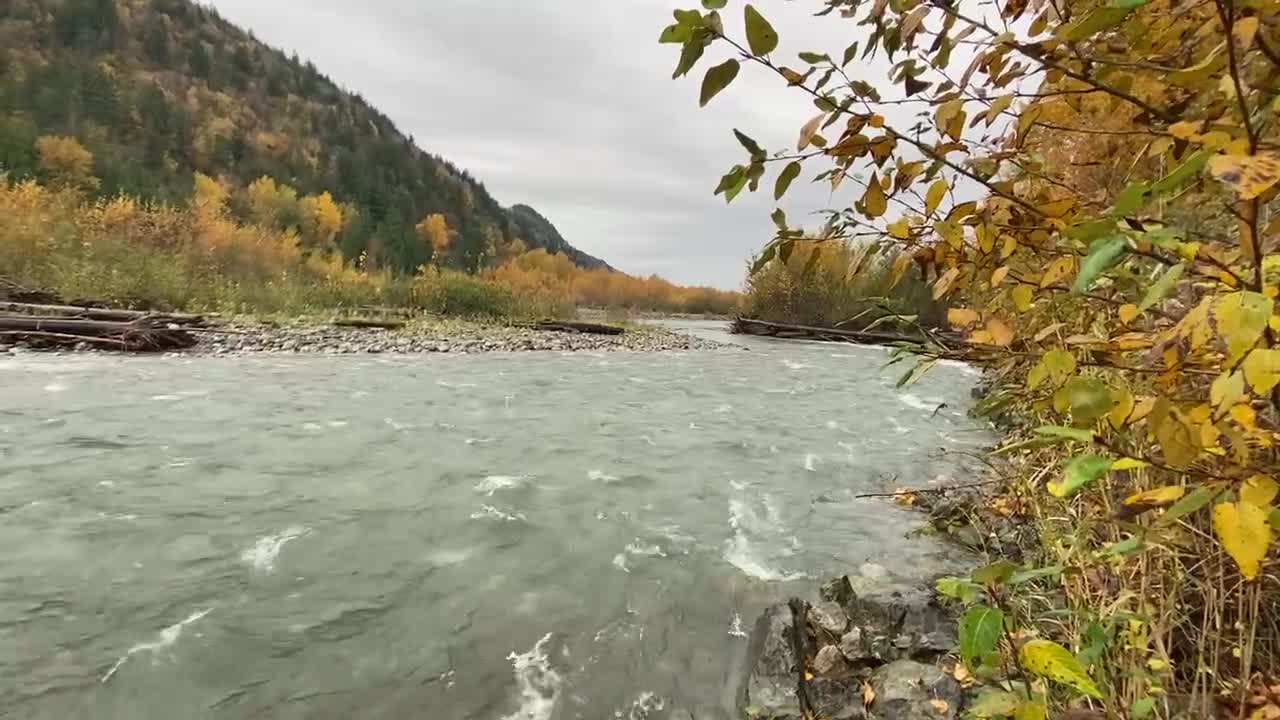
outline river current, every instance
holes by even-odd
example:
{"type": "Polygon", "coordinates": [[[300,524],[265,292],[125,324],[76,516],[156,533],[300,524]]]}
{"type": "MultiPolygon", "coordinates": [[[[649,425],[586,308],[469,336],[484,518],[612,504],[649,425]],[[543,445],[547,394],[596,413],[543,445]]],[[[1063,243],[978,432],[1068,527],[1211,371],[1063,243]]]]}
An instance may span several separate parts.
{"type": "MultiPolygon", "coordinates": [[[[841,572],[867,583],[914,585],[965,560],[932,538],[916,536],[922,517],[885,499],[854,495],[967,480],[974,471],[966,455],[992,440],[984,427],[965,417],[976,373],[961,366],[938,366],[911,388],[895,389],[903,364],[883,371],[886,349],[744,340],[745,349],[657,354],[522,353],[467,356],[289,356],[144,358],[105,356],[0,356],[0,716],[19,718],[409,718],[499,720],[729,718],[753,621],[764,607],[841,572]]],[[[688,330],[725,340],[717,325],[686,324],[688,330]]]]}

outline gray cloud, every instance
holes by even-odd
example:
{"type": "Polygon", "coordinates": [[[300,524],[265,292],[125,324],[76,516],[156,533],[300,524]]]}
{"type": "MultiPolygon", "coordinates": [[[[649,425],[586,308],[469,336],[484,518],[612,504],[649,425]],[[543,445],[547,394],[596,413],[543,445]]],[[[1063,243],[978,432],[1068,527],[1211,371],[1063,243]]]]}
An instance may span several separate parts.
{"type": "MultiPolygon", "coordinates": [[[[696,6],[695,0],[612,0],[591,3],[578,0],[378,0],[358,4],[345,0],[210,0],[225,18],[249,29],[266,42],[313,61],[321,71],[381,109],[424,148],[471,171],[501,203],[529,203],[551,219],[570,242],[632,274],[658,273],[680,283],[738,287],[747,257],[771,238],[772,193],[745,194],[729,207],[711,193],[720,175],[745,156],[729,130],[737,126],[770,148],[792,144],[798,127],[814,113],[813,106],[762,71],[750,69],[706,110],[696,107],[700,73],[676,83],[669,79],[678,48],[655,43],[674,6],[696,6]]],[[[810,18],[820,2],[760,2],[784,38],[778,58],[803,50],[838,52],[863,33],[851,23],[810,18]]],[[[825,189],[798,185],[785,207],[793,221],[829,203],[825,189]]],[[[884,80],[886,66],[853,66],[870,81],[884,80]]],[[[703,62],[719,60],[714,49],[703,62]]]]}

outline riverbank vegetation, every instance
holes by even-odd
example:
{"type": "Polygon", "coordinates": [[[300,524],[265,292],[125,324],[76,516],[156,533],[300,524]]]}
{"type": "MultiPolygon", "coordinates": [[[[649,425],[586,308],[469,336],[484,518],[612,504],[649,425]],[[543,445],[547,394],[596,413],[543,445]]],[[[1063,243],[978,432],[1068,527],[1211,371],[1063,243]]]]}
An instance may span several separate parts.
{"type": "MultiPolygon", "coordinates": [[[[503,263],[474,275],[429,264],[410,274],[378,265],[366,256],[347,262],[333,244],[348,224],[350,209],[335,203],[327,193],[300,197],[294,189],[265,177],[241,189],[202,175],[195,176],[195,195],[182,205],[148,203],[126,195],[101,200],[84,195],[83,187],[93,182],[73,140],[64,140],[68,162],[52,163],[55,186],[0,178],[0,276],[24,286],[48,288],[69,299],[93,299],[127,307],[243,313],[308,314],[372,306],[414,308],[437,314],[496,318],[569,315],[583,305],[661,312],[731,313],[737,302],[737,293],[677,286],[658,278],[639,279],[604,268],[583,269],[564,256],[543,250],[525,251],[518,242],[503,263]],[[230,207],[239,203],[252,219],[238,220],[230,207]]],[[[427,221],[420,230],[419,243],[448,247],[448,225],[427,221]]]]}
{"type": "MultiPolygon", "coordinates": [[[[974,717],[1269,718],[1280,716],[1280,563],[1277,559],[1277,442],[1280,438],[1280,217],[1276,213],[1280,158],[1280,19],[1275,4],[1233,1],[1011,2],[985,11],[942,2],[827,0],[819,22],[857,22],[863,36],[847,48],[781,47],[777,30],[756,7],[706,0],[701,8],[677,11],[661,40],[680,47],[677,78],[703,61],[701,103],[713,102],[742,73],[754,70],[790,88],[808,116],[793,146],[770,151],[739,130],[746,158],[722,177],[717,191],[730,198],[763,185],[780,200],[803,175],[849,201],[831,213],[827,243],[870,237],[910,259],[965,341],[914,344],[912,378],[943,357],[985,366],[991,387],[979,410],[1003,419],[1010,435],[991,460],[998,473],[986,508],[1030,526],[1029,541],[1004,550],[970,577],[946,579],[938,589],[963,605],[957,677],[982,686],[974,717]],[[875,87],[855,74],[853,62],[885,62],[894,87],[875,87]]],[[[777,211],[778,235],[755,263],[762,271],[810,242],[777,211]]]]}

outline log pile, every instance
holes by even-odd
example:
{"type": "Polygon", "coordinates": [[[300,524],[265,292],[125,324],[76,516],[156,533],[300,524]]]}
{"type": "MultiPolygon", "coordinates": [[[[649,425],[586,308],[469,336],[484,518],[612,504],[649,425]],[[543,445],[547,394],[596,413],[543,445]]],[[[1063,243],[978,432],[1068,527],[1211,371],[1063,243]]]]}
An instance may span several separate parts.
{"type": "Polygon", "coordinates": [[[198,343],[191,331],[208,327],[204,316],[181,314],[156,314],[139,311],[0,301],[0,344],[21,344],[40,349],[73,348],[87,346],[99,349],[134,352],[154,352],[187,349],[198,343]]]}
{"type": "Polygon", "coordinates": [[[733,333],[786,339],[883,345],[898,343],[920,343],[932,339],[953,340],[950,333],[932,333],[928,339],[922,332],[904,333],[874,330],[866,331],[776,323],[739,317],[734,320],[730,327],[733,333]]]}
{"type": "Polygon", "coordinates": [[[594,334],[612,336],[624,335],[625,331],[622,327],[585,322],[553,320],[541,320],[528,326],[540,331],[594,334]]]}

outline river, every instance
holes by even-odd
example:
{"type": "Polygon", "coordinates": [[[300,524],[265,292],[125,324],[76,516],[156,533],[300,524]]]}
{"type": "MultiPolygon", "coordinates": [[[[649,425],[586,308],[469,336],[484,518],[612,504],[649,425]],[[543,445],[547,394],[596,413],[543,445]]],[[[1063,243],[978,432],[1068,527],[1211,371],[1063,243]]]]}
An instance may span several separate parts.
{"type": "MultiPolygon", "coordinates": [[[[857,499],[854,494],[966,479],[973,470],[962,455],[992,440],[984,428],[966,417],[973,370],[938,366],[916,386],[894,389],[903,365],[882,372],[888,351],[865,347],[742,340],[747,349],[658,354],[501,354],[462,356],[279,356],[170,358],[24,355],[0,358],[0,716],[27,718],[409,718],[499,720],[729,718],[752,623],[763,607],[837,572],[908,587],[964,561],[931,537],[907,537],[923,525],[919,514],[879,498],[857,499]]],[[[718,325],[684,322],[681,328],[724,340],[718,325]]]]}

